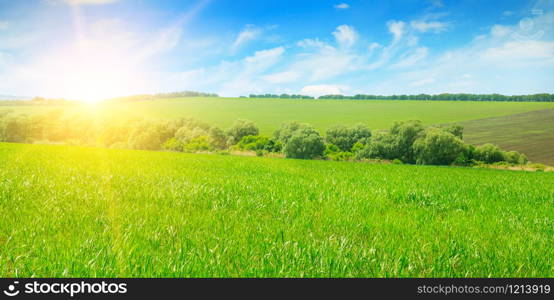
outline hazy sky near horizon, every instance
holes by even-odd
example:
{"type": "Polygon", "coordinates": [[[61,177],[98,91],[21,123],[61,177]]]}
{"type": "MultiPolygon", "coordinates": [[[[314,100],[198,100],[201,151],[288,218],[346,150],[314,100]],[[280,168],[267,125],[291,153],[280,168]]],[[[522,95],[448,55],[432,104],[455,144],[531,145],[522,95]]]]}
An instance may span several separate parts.
{"type": "Polygon", "coordinates": [[[554,0],[507,0],[417,1],[413,0],[373,1],[354,0],[334,1],[321,0],[315,1],[197,0],[183,1],[111,0],[52,0],[20,1],[0,0],[0,94],[8,95],[77,98],[86,96],[109,97],[132,94],[192,90],[218,93],[223,96],[247,95],[251,93],[352,94],[410,94],[447,92],[521,94],[546,92],[554,94],[554,0]]]}

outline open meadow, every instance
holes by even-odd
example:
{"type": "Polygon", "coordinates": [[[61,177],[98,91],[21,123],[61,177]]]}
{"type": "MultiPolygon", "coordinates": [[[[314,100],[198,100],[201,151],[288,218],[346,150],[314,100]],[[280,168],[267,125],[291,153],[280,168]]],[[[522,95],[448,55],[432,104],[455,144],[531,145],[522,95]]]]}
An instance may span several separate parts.
{"type": "Polygon", "coordinates": [[[359,123],[363,123],[373,129],[384,129],[389,127],[393,122],[418,119],[427,124],[436,124],[457,122],[509,115],[543,109],[554,108],[554,102],[506,102],[466,101],[421,101],[367,100],[327,100],[220,98],[199,97],[191,98],[156,99],[148,101],[91,103],[71,105],[46,105],[0,106],[0,112],[7,111],[18,114],[43,114],[54,111],[59,111],[69,114],[88,116],[104,119],[139,118],[161,120],[192,117],[225,128],[231,126],[236,119],[247,119],[256,123],[262,134],[269,135],[285,121],[296,121],[308,123],[321,131],[338,124],[349,126],[359,123]]]}
{"type": "Polygon", "coordinates": [[[321,161],[106,149],[65,146],[12,144],[0,143],[0,277],[377,277],[554,277],[554,173],[464,168],[321,161]]]}

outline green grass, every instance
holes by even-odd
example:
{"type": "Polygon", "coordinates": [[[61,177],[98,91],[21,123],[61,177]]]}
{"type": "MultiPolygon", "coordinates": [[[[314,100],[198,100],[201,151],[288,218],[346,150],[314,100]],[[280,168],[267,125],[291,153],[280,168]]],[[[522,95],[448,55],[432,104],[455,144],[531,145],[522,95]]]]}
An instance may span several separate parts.
{"type": "Polygon", "coordinates": [[[214,276],[251,277],[265,276],[294,277],[388,277],[397,276],[436,277],[554,277],[554,173],[535,173],[501,170],[334,162],[84,148],[63,146],[0,144],[0,276],[75,277],[210,277],[214,276]]]}
{"type": "Polygon", "coordinates": [[[465,140],[470,143],[477,144],[494,143],[507,150],[516,150],[526,154],[531,161],[542,163],[554,166],[554,109],[543,110],[511,115],[509,116],[489,118],[470,121],[462,123],[465,128],[465,140]]]}
{"type": "Polygon", "coordinates": [[[9,106],[0,107],[0,111],[9,109],[17,112],[30,114],[47,112],[56,109],[66,109],[72,112],[112,119],[120,117],[137,117],[149,119],[163,119],[185,117],[193,117],[227,128],[237,119],[242,118],[256,122],[263,134],[269,135],[285,121],[295,120],[312,124],[318,129],[323,131],[334,124],[353,125],[360,122],[366,124],[373,129],[386,129],[395,121],[418,119],[427,124],[450,123],[498,116],[502,116],[554,107],[554,103],[471,102],[443,101],[386,101],[368,100],[364,101],[348,100],[300,100],[266,99],[212,98],[177,98],[127,103],[67,106],[9,106]]]}

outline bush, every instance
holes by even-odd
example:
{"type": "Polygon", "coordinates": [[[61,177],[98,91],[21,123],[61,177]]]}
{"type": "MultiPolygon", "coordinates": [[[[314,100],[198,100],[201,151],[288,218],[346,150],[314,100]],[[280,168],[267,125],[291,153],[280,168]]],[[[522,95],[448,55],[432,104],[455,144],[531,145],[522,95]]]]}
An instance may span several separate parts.
{"type": "Polygon", "coordinates": [[[461,140],[463,140],[463,126],[458,124],[455,124],[449,127],[443,128],[442,128],[443,130],[452,134],[461,140]]]}
{"type": "Polygon", "coordinates": [[[278,141],[284,145],[289,141],[295,132],[302,128],[308,127],[308,125],[306,124],[302,124],[298,122],[294,121],[290,121],[288,122],[284,122],[279,129],[277,129],[274,133],[274,138],[277,142],[278,141]]]}
{"type": "Polygon", "coordinates": [[[175,151],[182,152],[183,150],[183,144],[180,142],[175,138],[170,138],[162,145],[162,149],[170,151],[175,151]]]}
{"type": "Polygon", "coordinates": [[[281,152],[283,147],[281,142],[277,141],[276,141],[273,139],[269,139],[266,145],[265,146],[264,150],[268,152],[281,152]]]}
{"type": "Polygon", "coordinates": [[[238,143],[243,137],[248,136],[255,136],[259,134],[259,130],[257,126],[253,122],[246,120],[237,120],[232,127],[227,130],[226,133],[228,136],[228,142],[230,145],[234,145],[238,143]]]}
{"type": "Polygon", "coordinates": [[[516,151],[509,151],[503,153],[504,159],[507,163],[518,165],[522,165],[527,164],[528,160],[527,156],[516,151]]]}
{"type": "Polygon", "coordinates": [[[217,127],[213,127],[208,124],[191,119],[186,119],[179,121],[177,126],[181,126],[175,131],[175,139],[182,144],[182,151],[187,151],[191,152],[196,151],[209,151],[225,149],[227,146],[227,137],[221,129],[217,127]],[[191,142],[193,145],[188,146],[191,142]]]}
{"type": "Polygon", "coordinates": [[[395,138],[391,134],[384,132],[379,132],[373,136],[365,146],[360,150],[356,152],[356,159],[360,160],[363,159],[392,159],[400,157],[397,150],[395,138]]]}
{"type": "Polygon", "coordinates": [[[152,126],[151,124],[142,124],[141,126],[135,127],[131,134],[129,138],[129,145],[132,149],[149,150],[160,150],[162,145],[162,135],[156,126],[152,126]]]}
{"type": "Polygon", "coordinates": [[[213,146],[210,142],[210,138],[209,137],[204,135],[205,136],[200,136],[196,137],[191,140],[186,144],[183,146],[183,150],[187,152],[211,151],[215,150],[213,146]]]}
{"type": "Polygon", "coordinates": [[[295,131],[294,132],[284,145],[284,151],[285,157],[289,158],[293,158],[310,159],[322,156],[325,149],[325,145],[323,139],[316,130],[309,126],[306,125],[301,128],[295,131]]]}
{"type": "Polygon", "coordinates": [[[353,153],[349,152],[341,152],[343,151],[339,152],[332,153],[327,156],[330,160],[337,161],[349,161],[353,159],[354,155],[353,153]]]}
{"type": "Polygon", "coordinates": [[[417,164],[443,165],[450,165],[462,154],[465,146],[462,141],[451,133],[435,128],[428,128],[425,132],[423,137],[417,138],[413,146],[417,164]]]}
{"type": "Polygon", "coordinates": [[[412,147],[416,139],[423,133],[425,129],[421,122],[417,120],[410,120],[412,121],[399,122],[395,122],[389,131],[390,135],[393,137],[394,143],[394,147],[392,152],[395,153],[396,157],[400,159],[404,162],[411,163],[415,163],[416,161],[414,151],[412,147]]]}
{"type": "MultiPolygon", "coordinates": [[[[356,153],[360,151],[364,148],[364,144],[363,144],[360,142],[356,142],[353,146],[351,152],[355,154],[356,153]]],[[[366,141],[365,142],[367,143],[371,140],[369,139],[366,141]]]]}
{"type": "Polygon", "coordinates": [[[265,150],[269,142],[269,138],[264,136],[257,136],[247,135],[249,136],[244,136],[236,146],[238,149],[252,151],[265,150]]]}
{"type": "Polygon", "coordinates": [[[394,159],[392,162],[392,164],[403,164],[403,162],[399,159],[394,159]]]}
{"type": "Polygon", "coordinates": [[[355,144],[359,142],[363,144],[371,137],[371,133],[370,129],[366,126],[362,124],[359,124],[351,128],[348,128],[344,126],[340,125],[329,128],[326,133],[326,138],[327,142],[335,145],[341,150],[345,152],[349,152],[355,144]]]}
{"type": "Polygon", "coordinates": [[[490,164],[497,162],[503,161],[504,159],[504,153],[495,145],[488,143],[476,148],[475,152],[475,156],[477,160],[485,163],[490,164]]]}

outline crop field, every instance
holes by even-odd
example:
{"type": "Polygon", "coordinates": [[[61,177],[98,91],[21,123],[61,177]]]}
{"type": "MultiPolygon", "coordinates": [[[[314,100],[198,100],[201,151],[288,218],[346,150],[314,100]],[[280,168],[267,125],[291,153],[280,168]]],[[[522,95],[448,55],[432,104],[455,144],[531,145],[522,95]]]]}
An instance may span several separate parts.
{"type": "Polygon", "coordinates": [[[553,277],[554,270],[554,172],[532,172],[446,167],[435,167],[301,160],[87,148],[66,146],[0,144],[0,277],[261,277],[395,277],[553,277]]]}
{"type": "Polygon", "coordinates": [[[263,134],[269,135],[285,121],[293,120],[312,124],[317,129],[322,131],[334,125],[353,125],[357,123],[363,123],[374,129],[386,129],[395,121],[418,119],[427,124],[449,123],[502,116],[550,108],[554,108],[554,103],[519,102],[487,102],[441,101],[341,100],[300,100],[266,99],[216,98],[175,98],[173,99],[159,99],[152,101],[146,101],[119,103],[104,103],[67,106],[0,106],[0,111],[10,110],[16,113],[41,114],[55,110],[60,110],[76,114],[111,119],[123,118],[167,119],[185,117],[193,117],[225,128],[231,126],[236,119],[247,119],[255,122],[263,134]]]}
{"type": "Polygon", "coordinates": [[[463,123],[466,133],[465,140],[470,143],[475,144],[494,143],[507,150],[515,150],[525,153],[531,161],[554,165],[554,109],[541,110],[501,117],[497,117],[468,121],[463,123]]]}

